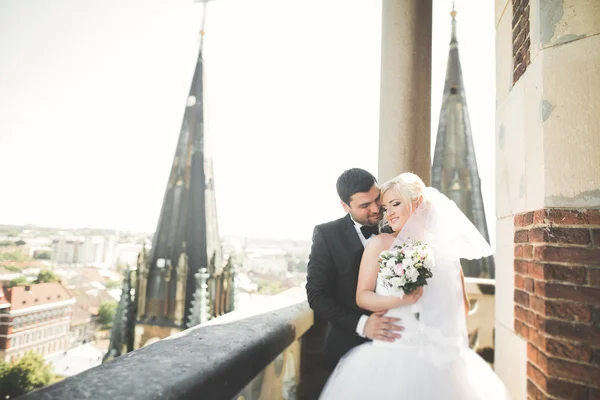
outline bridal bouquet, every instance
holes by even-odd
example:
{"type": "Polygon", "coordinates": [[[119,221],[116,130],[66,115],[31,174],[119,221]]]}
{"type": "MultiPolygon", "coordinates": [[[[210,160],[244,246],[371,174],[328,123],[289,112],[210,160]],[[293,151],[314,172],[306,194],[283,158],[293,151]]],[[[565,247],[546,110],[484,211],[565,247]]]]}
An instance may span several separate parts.
{"type": "Polygon", "coordinates": [[[427,284],[427,279],[432,277],[431,269],[434,264],[434,261],[432,249],[425,243],[418,241],[413,241],[399,245],[395,245],[391,250],[380,252],[379,261],[379,271],[378,276],[382,286],[392,294],[402,295],[411,293],[418,288],[427,284]]]}

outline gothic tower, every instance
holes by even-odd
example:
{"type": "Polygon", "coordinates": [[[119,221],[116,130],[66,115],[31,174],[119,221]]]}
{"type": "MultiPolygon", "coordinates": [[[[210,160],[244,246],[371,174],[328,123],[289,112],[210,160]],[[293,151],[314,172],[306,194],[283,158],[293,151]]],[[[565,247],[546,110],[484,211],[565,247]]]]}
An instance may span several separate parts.
{"type": "MultiPolygon", "coordinates": [[[[180,134],[165,193],[161,211],[151,250],[147,257],[142,257],[138,267],[137,312],[134,349],[171,335],[187,328],[196,286],[195,275],[203,268],[207,268],[209,274],[218,274],[222,269],[222,256],[217,221],[212,161],[207,149],[205,137],[202,41],[187,101],[180,134]]],[[[212,298],[212,294],[209,286],[208,298],[212,298]]]]}
{"type": "MultiPolygon", "coordinates": [[[[432,169],[432,186],[453,200],[489,242],[489,238],[486,221],[479,177],[475,154],[459,55],[456,31],[456,10],[451,12],[452,20],[452,30],[445,84],[432,169]]],[[[462,260],[461,262],[466,276],[494,278],[494,259],[490,257],[478,260],[462,260]]]]}

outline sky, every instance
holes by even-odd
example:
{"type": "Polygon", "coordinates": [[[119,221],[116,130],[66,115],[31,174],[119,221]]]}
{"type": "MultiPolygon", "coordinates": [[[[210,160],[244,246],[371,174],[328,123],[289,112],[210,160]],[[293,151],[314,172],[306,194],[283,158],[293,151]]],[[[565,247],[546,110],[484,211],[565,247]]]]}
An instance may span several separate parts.
{"type": "MultiPolygon", "coordinates": [[[[3,0],[0,4],[0,128],[0,224],[27,224],[71,228],[90,227],[153,232],[156,225],[175,149],[198,49],[203,6],[190,0],[3,0]]],[[[214,162],[217,209],[221,235],[310,240],[314,225],[344,216],[335,188],[336,178],[346,169],[359,166],[377,175],[381,38],[381,0],[216,0],[208,4],[205,42],[206,132],[214,162]]],[[[494,241],[494,195],[495,41],[493,1],[457,0],[458,41],[489,229],[494,241]]],[[[452,0],[433,0],[432,119],[432,147],[435,143],[450,37],[452,0]]]]}

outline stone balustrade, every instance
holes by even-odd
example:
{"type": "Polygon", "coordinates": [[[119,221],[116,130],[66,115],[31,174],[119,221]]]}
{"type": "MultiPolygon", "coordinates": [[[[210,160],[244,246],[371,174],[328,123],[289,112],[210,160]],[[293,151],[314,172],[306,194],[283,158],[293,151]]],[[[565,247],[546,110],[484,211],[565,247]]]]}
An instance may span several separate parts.
{"type": "MultiPolygon", "coordinates": [[[[235,311],[117,358],[109,362],[47,387],[21,396],[23,400],[58,399],[231,399],[242,400],[275,399],[315,399],[327,378],[327,372],[320,367],[320,351],[325,332],[325,323],[314,316],[307,304],[304,289],[295,288],[264,300],[248,311],[235,311]]],[[[489,338],[493,326],[494,316],[493,309],[494,281],[466,278],[466,286],[473,306],[469,318],[470,332],[478,332],[478,344],[482,346],[493,345],[489,338]]]]}

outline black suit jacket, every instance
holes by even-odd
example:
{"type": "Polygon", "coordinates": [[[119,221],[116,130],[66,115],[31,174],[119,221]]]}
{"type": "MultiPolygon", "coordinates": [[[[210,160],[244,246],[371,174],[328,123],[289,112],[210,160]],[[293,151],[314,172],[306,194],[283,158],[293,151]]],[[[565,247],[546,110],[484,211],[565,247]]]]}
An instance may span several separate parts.
{"type": "Polygon", "coordinates": [[[361,309],[356,304],[356,291],[359,268],[364,248],[355,229],[354,224],[349,215],[343,218],[314,227],[312,246],[307,269],[307,282],[306,286],[308,301],[311,307],[317,315],[328,322],[328,331],[326,335],[323,353],[324,366],[333,370],[341,357],[353,347],[367,341],[356,333],[356,328],[361,315],[367,315],[371,313],[361,309]]]}

